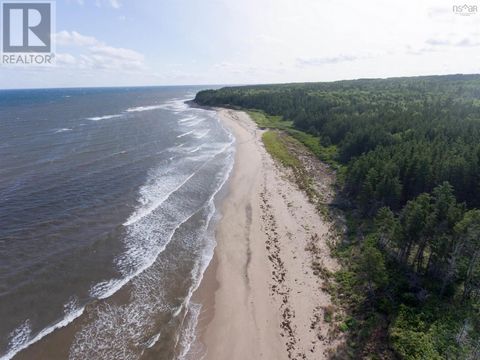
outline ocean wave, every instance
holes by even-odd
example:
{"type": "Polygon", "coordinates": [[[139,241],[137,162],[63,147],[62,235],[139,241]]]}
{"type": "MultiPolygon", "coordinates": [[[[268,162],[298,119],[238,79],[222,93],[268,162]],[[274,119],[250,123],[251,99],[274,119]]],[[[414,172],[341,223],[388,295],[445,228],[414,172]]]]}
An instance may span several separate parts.
{"type": "Polygon", "coordinates": [[[126,227],[132,225],[144,217],[148,215],[157,208],[175,192],[179,190],[184,185],[196,174],[196,170],[190,174],[180,175],[169,174],[169,170],[167,170],[161,175],[160,170],[158,176],[162,177],[161,183],[154,182],[147,184],[141,188],[139,201],[141,205],[122,225],[126,227]]]}
{"type": "Polygon", "coordinates": [[[205,121],[205,118],[201,118],[199,119],[195,120],[197,121],[191,120],[192,121],[185,122],[181,125],[183,125],[187,127],[192,127],[197,125],[205,121]]]}
{"type": "Polygon", "coordinates": [[[117,118],[122,116],[122,114],[116,114],[112,115],[107,115],[95,117],[91,117],[87,118],[87,120],[96,121],[106,120],[108,119],[117,118]]]}
{"type": "Polygon", "coordinates": [[[99,299],[106,299],[114,294],[124,286],[127,282],[131,280],[132,276],[120,279],[114,279],[106,281],[101,282],[95,285],[90,289],[89,293],[91,297],[99,299]]]}
{"type": "Polygon", "coordinates": [[[191,109],[190,108],[185,102],[192,98],[190,97],[186,98],[176,99],[174,99],[168,102],[163,105],[163,109],[169,110],[177,114],[181,113],[191,109]]]}
{"type": "Polygon", "coordinates": [[[17,354],[56,330],[65,327],[83,314],[85,307],[78,307],[78,302],[76,298],[74,298],[64,305],[65,316],[59,321],[50,326],[45,328],[32,338],[31,335],[31,326],[29,320],[27,320],[11,333],[8,352],[4,355],[0,357],[0,360],[10,360],[17,354]]]}
{"type": "Polygon", "coordinates": [[[177,122],[182,123],[189,122],[193,120],[198,119],[198,116],[192,115],[194,116],[189,116],[181,119],[177,122]]]}
{"type": "Polygon", "coordinates": [[[200,133],[196,133],[195,136],[197,139],[201,139],[205,137],[205,136],[209,134],[210,130],[206,130],[206,131],[200,133]]]}
{"type": "Polygon", "coordinates": [[[74,130],[70,128],[64,128],[60,129],[55,130],[54,134],[55,132],[55,134],[58,133],[66,132],[74,130]]]}
{"type": "MultiPolygon", "coordinates": [[[[228,143],[217,152],[212,155],[205,161],[192,173],[181,181],[176,187],[168,186],[171,189],[161,197],[151,201],[147,198],[152,195],[147,193],[152,189],[151,184],[141,190],[144,193],[140,199],[141,207],[135,211],[123,225],[128,229],[127,240],[127,248],[125,252],[117,261],[117,265],[119,269],[124,275],[122,278],[105,281],[93,286],[90,291],[90,295],[97,298],[102,299],[108,298],[119,290],[131,280],[136,277],[150,267],[170,242],[176,230],[194,214],[184,215],[172,213],[173,209],[168,212],[173,221],[171,225],[163,224],[159,225],[156,221],[146,222],[142,222],[145,218],[149,216],[163,204],[175,193],[188,183],[205,166],[213,159],[217,156],[231,149],[233,142],[228,143]],[[163,242],[158,241],[159,238],[164,238],[163,242]]],[[[231,170],[232,165],[226,173],[225,178],[212,196],[212,200],[228,177],[231,170]]],[[[179,181],[177,177],[166,181],[162,177],[162,183],[174,184],[179,181]]]]}
{"type": "Polygon", "coordinates": [[[195,131],[193,130],[191,131],[189,131],[184,133],[177,136],[177,138],[181,138],[188,135],[193,133],[195,131]]]}
{"type": "Polygon", "coordinates": [[[166,108],[165,107],[164,105],[152,105],[150,106],[142,106],[129,108],[125,111],[129,113],[136,112],[141,112],[154,110],[166,108]]]}
{"type": "Polygon", "coordinates": [[[150,348],[154,346],[159,339],[161,335],[161,333],[159,333],[154,336],[148,341],[147,348],[150,348]]]}
{"type": "MultiPolygon", "coordinates": [[[[175,351],[181,358],[190,351],[191,345],[195,340],[195,332],[201,308],[198,304],[191,303],[192,295],[201,283],[204,273],[213,256],[215,242],[212,221],[216,212],[214,199],[229,177],[233,166],[233,152],[229,151],[225,160],[222,171],[217,178],[215,189],[209,196],[200,208],[192,209],[171,232],[169,243],[180,227],[194,216],[199,215],[203,220],[200,227],[196,229],[181,240],[184,245],[191,244],[183,250],[197,257],[190,272],[191,283],[186,290],[188,292],[179,307],[173,308],[168,305],[168,301],[164,292],[165,286],[162,282],[167,279],[161,276],[167,267],[171,271],[175,271],[176,266],[174,261],[161,262],[151,267],[133,280],[132,285],[132,299],[128,304],[118,305],[104,303],[95,312],[95,321],[85,326],[77,335],[70,350],[70,360],[89,358],[93,359],[108,358],[121,358],[127,360],[132,360],[140,358],[145,350],[153,346],[159,341],[162,334],[158,332],[158,325],[156,321],[160,313],[169,313],[178,318],[175,323],[179,324],[181,332],[176,339],[175,351]]],[[[156,260],[162,251],[156,254],[156,260]]]]}
{"type": "MultiPolygon", "coordinates": [[[[97,121],[115,118],[121,117],[129,113],[133,113],[149,111],[161,109],[169,110],[175,113],[183,112],[189,109],[188,105],[184,103],[190,98],[184,98],[180,99],[175,99],[167,102],[163,104],[147,105],[135,107],[128,108],[120,114],[108,115],[99,116],[95,117],[90,117],[86,119],[93,121],[97,121]]],[[[188,121],[188,117],[183,120],[188,121]]],[[[196,117],[192,116],[192,120],[196,117]]]]}
{"type": "Polygon", "coordinates": [[[196,339],[196,330],[198,323],[198,319],[202,308],[201,304],[193,303],[189,303],[187,306],[186,316],[185,317],[183,330],[180,336],[179,346],[180,348],[180,353],[177,358],[179,360],[184,360],[190,352],[193,345],[196,339]]]}

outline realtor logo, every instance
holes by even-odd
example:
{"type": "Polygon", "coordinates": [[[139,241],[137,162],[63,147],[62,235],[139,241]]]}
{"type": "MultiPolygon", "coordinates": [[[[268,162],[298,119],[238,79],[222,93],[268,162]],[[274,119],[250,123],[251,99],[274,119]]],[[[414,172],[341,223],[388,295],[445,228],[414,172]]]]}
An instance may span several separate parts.
{"type": "Polygon", "coordinates": [[[54,3],[47,1],[32,2],[16,1],[3,1],[2,6],[2,64],[50,64],[54,56],[52,53],[53,20],[52,13],[54,3]]]}

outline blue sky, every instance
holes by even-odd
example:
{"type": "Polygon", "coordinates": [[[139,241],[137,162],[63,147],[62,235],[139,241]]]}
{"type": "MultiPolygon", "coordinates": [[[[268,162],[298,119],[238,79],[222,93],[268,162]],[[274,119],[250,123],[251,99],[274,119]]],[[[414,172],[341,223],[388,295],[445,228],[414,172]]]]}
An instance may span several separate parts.
{"type": "Polygon", "coordinates": [[[480,14],[461,16],[452,11],[453,2],[449,0],[407,0],[386,2],[381,0],[156,0],[56,0],[56,42],[57,64],[51,67],[26,66],[22,67],[0,67],[0,88],[92,86],[271,83],[301,81],[328,81],[341,79],[457,73],[478,73],[480,69],[480,14]]]}

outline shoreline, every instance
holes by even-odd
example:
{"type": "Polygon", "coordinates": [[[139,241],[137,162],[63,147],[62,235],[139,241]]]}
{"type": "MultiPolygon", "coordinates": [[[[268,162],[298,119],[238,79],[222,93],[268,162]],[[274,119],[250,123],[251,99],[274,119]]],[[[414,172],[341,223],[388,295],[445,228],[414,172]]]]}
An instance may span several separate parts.
{"type": "Polygon", "coordinates": [[[235,163],[230,178],[226,184],[227,193],[220,205],[220,217],[215,232],[217,244],[212,259],[194,296],[195,301],[202,304],[202,310],[197,326],[197,338],[191,354],[205,353],[205,360],[236,359],[325,359],[341,341],[324,319],[327,309],[332,307],[329,295],[322,288],[323,282],[311,267],[313,259],[309,246],[314,239],[321,239],[317,246],[323,266],[330,271],[337,269],[337,263],[330,257],[326,239],[329,227],[303,193],[289,179],[285,169],[280,169],[263,147],[261,132],[245,112],[227,109],[215,109],[221,121],[236,137],[235,163]]]}

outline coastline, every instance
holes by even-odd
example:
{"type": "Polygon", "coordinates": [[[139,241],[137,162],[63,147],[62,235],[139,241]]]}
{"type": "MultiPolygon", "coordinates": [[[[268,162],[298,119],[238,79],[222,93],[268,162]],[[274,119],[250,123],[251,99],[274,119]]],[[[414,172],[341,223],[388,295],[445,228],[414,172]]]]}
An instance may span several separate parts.
{"type": "Polygon", "coordinates": [[[333,305],[328,294],[322,287],[323,281],[312,267],[312,262],[318,261],[329,271],[335,270],[338,265],[329,255],[327,241],[330,225],[318,215],[316,208],[288,177],[288,172],[277,165],[264,148],[261,137],[262,132],[246,113],[227,109],[215,109],[221,121],[236,137],[235,163],[230,178],[226,184],[228,193],[220,205],[221,216],[216,229],[217,246],[212,260],[194,297],[196,301],[202,303],[202,310],[197,328],[197,342],[187,358],[192,359],[201,352],[205,354],[205,360],[236,359],[324,359],[341,343],[341,337],[325,319],[325,315],[333,305]],[[316,254],[312,255],[311,245],[315,239],[316,254]]]}

